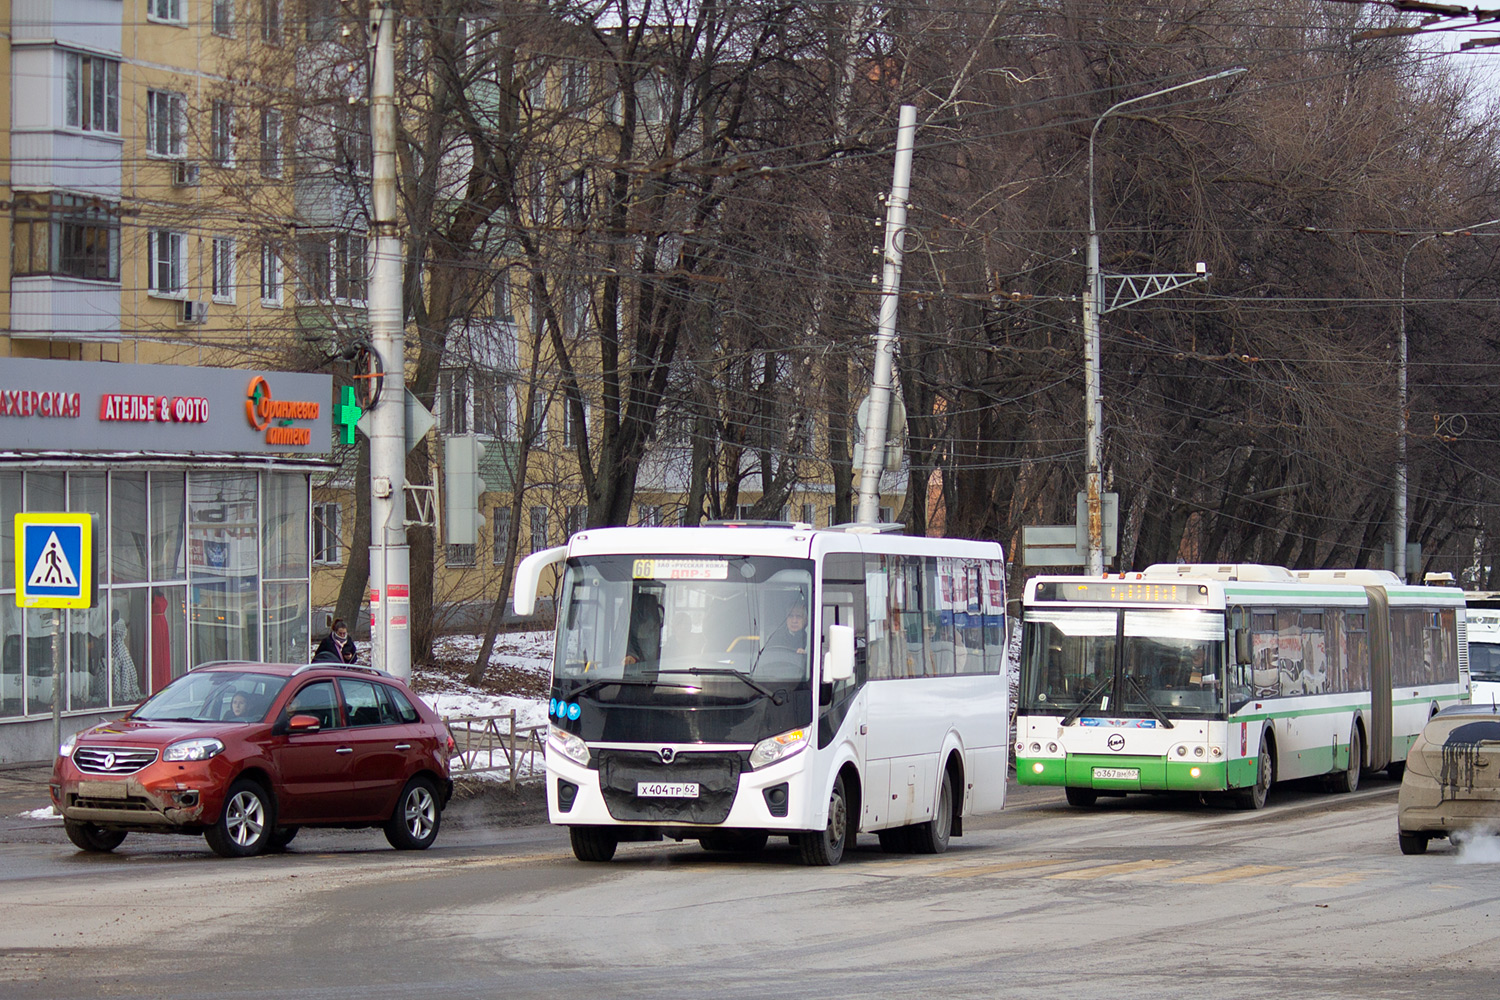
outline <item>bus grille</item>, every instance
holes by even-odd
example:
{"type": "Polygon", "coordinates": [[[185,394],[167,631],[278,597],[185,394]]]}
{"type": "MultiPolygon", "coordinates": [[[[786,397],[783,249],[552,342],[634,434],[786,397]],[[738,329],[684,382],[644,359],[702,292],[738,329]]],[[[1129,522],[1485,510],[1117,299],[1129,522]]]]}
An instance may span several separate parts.
{"type": "Polygon", "coordinates": [[[738,777],[747,767],[743,754],[681,752],[671,764],[663,763],[655,752],[645,751],[596,750],[601,789],[610,814],[615,820],[666,823],[722,823],[730,812],[738,787],[738,777]],[[697,782],[700,796],[692,799],[641,798],[636,795],[637,782],[697,782]]]}
{"type": "Polygon", "coordinates": [[[134,773],[154,762],[157,756],[157,750],[125,747],[91,747],[76,747],[72,756],[75,767],[83,773],[121,775],[134,773]]]}

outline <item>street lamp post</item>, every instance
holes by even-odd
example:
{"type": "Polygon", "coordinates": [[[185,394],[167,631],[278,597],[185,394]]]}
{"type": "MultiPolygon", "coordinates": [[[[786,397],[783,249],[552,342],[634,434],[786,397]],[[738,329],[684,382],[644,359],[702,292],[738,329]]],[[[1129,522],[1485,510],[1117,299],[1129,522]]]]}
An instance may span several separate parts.
{"type": "Polygon", "coordinates": [[[1089,137],[1088,187],[1089,240],[1087,250],[1087,274],[1083,300],[1084,350],[1085,372],[1086,501],[1088,514],[1088,553],[1087,572],[1096,575],[1103,573],[1102,481],[1100,449],[1100,430],[1102,422],[1102,406],[1100,388],[1100,341],[1099,314],[1103,290],[1100,269],[1100,244],[1095,212],[1094,191],[1094,144],[1099,127],[1106,118],[1121,108],[1180,90],[1246,72],[1241,66],[1118,102],[1104,111],[1094,123],[1089,137]]]}
{"type": "Polygon", "coordinates": [[[1407,264],[1412,253],[1423,244],[1438,238],[1469,234],[1472,230],[1500,224],[1500,217],[1462,229],[1432,233],[1415,240],[1403,254],[1400,270],[1399,293],[1399,343],[1397,380],[1398,384],[1398,428],[1396,476],[1393,503],[1392,559],[1394,571],[1404,582],[1407,578],[1408,490],[1407,434],[1408,430],[1408,343],[1406,325],[1406,282],[1407,264]]]}

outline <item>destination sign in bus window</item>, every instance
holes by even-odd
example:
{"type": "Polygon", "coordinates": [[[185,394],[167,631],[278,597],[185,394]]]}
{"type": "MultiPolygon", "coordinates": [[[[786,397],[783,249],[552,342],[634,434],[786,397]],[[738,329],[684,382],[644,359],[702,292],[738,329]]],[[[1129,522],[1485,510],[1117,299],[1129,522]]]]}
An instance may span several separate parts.
{"type": "Polygon", "coordinates": [[[720,559],[634,559],[632,573],[633,579],[722,580],[728,579],[728,561],[720,559]]]}
{"type": "Polygon", "coordinates": [[[1037,583],[1036,600],[1078,603],[1133,603],[1205,606],[1209,604],[1209,588],[1202,584],[1162,583],[1138,581],[1053,581],[1037,583]]]}

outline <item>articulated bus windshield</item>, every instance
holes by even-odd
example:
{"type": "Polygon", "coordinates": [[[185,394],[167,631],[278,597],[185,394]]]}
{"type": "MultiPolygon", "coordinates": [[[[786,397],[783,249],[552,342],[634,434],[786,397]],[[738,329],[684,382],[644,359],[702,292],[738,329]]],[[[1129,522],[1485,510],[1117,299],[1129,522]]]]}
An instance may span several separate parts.
{"type": "Polygon", "coordinates": [[[1225,642],[1225,620],[1222,611],[1178,610],[1129,610],[1095,607],[1072,609],[1027,609],[1025,618],[1022,711],[1030,714],[1132,717],[1217,717],[1224,711],[1222,658],[1225,642]]]}
{"type": "Polygon", "coordinates": [[[811,666],[815,651],[811,626],[813,563],[808,560],[747,556],[662,556],[614,555],[569,559],[560,603],[553,697],[579,709],[561,723],[588,740],[692,742],[751,742],[812,721],[811,666]]]}

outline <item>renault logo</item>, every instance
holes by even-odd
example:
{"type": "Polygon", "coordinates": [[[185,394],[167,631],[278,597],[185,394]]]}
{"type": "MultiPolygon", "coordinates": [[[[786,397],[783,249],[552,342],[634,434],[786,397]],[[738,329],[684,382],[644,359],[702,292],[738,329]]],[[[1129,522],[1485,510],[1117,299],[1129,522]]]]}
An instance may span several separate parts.
{"type": "Polygon", "coordinates": [[[104,754],[103,763],[105,770],[111,770],[114,768],[116,761],[116,756],[113,752],[104,754]]]}
{"type": "Polygon", "coordinates": [[[1118,752],[1124,748],[1126,742],[1122,734],[1115,733],[1108,736],[1107,745],[1110,750],[1118,752]]]}
{"type": "Polygon", "coordinates": [[[663,763],[669,764],[673,762],[677,753],[672,747],[662,747],[658,752],[660,758],[663,763]]]}

